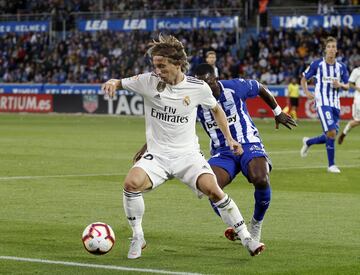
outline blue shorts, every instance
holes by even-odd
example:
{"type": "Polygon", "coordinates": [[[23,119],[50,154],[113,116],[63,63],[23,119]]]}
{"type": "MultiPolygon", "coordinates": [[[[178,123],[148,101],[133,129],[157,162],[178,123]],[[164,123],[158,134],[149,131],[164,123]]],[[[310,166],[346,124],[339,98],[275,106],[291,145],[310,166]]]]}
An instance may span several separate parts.
{"type": "Polygon", "coordinates": [[[271,170],[272,166],[271,162],[268,156],[265,151],[264,147],[262,143],[249,143],[245,144],[241,144],[244,151],[242,155],[238,156],[234,155],[232,151],[227,148],[220,148],[215,150],[214,154],[208,161],[211,166],[216,166],[221,168],[227,171],[230,176],[231,180],[233,180],[237,174],[241,171],[246,178],[248,178],[248,164],[252,159],[261,157],[265,157],[269,165],[269,169],[271,170]]]}
{"type": "Polygon", "coordinates": [[[337,133],[339,130],[339,126],[340,110],[334,107],[326,106],[321,106],[317,108],[318,115],[320,119],[322,126],[323,130],[325,133],[329,131],[335,129],[337,133]]]}

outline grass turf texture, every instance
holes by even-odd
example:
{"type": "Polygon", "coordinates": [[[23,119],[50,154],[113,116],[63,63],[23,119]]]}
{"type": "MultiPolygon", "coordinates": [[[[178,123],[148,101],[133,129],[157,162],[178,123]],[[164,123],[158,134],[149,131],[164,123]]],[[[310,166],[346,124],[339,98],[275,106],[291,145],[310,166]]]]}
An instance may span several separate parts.
{"type": "MultiPolygon", "coordinates": [[[[271,205],[264,222],[262,239],[268,247],[260,257],[250,257],[247,251],[238,244],[232,243],[223,237],[224,224],[212,211],[206,199],[198,200],[188,187],[175,180],[170,181],[154,191],[144,195],[146,208],[143,225],[148,246],[139,260],[130,260],[126,258],[131,231],[125,218],[122,206],[122,182],[131,164],[132,157],[145,140],[143,118],[71,115],[43,115],[1,114],[0,119],[0,221],[1,234],[0,256],[10,256],[85,263],[213,274],[358,274],[360,267],[360,220],[359,216],[360,204],[360,132],[355,128],[341,146],[336,146],[336,159],[342,174],[330,174],[326,172],[327,160],[324,144],[312,147],[307,158],[300,158],[299,153],[303,136],[313,136],[322,132],[318,121],[300,121],[297,129],[289,131],[283,127],[276,131],[272,120],[255,120],[274,167],[271,176],[273,195],[271,205]],[[86,225],[100,220],[111,225],[116,235],[116,245],[108,255],[94,256],[85,252],[81,242],[81,234],[86,225]]],[[[23,262],[0,259],[0,274],[135,274],[128,271],[118,271],[23,262]]],[[[239,206],[247,221],[251,218],[253,207],[253,188],[241,174],[226,190],[239,206]]],[[[203,151],[208,151],[208,139],[198,125],[198,133],[203,151]]]]}

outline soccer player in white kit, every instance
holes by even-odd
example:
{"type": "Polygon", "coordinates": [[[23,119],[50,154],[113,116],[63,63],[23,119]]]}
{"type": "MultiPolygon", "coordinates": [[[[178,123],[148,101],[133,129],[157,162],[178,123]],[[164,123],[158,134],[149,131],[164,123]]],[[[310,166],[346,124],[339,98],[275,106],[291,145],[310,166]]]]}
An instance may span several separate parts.
{"type": "Polygon", "coordinates": [[[326,148],[328,160],[328,167],[327,171],[331,173],[340,173],[340,169],[335,164],[335,139],[339,129],[340,107],[339,93],[340,89],[347,90],[349,89],[348,74],[345,64],[336,60],[337,46],[337,40],[333,37],[328,37],[325,42],[325,57],[314,61],[310,65],[303,73],[303,76],[301,80],[301,85],[306,95],[311,99],[315,99],[317,112],[323,129],[323,134],[311,138],[305,137],[303,139],[303,145],[299,154],[303,157],[306,157],[310,146],[317,144],[326,144],[326,148]],[[307,82],[311,78],[315,78],[315,95],[309,92],[307,82]]]}
{"type": "Polygon", "coordinates": [[[156,188],[167,180],[176,177],[190,187],[200,198],[204,193],[218,207],[222,220],[234,229],[249,252],[251,256],[257,255],[265,249],[264,244],[252,239],[241,214],[234,201],[218,187],[214,174],[205,158],[201,154],[195,130],[197,109],[198,105],[211,109],[215,119],[224,135],[230,148],[238,155],[242,153],[242,146],[232,138],[224,112],[213,97],[210,87],[203,81],[184,75],[188,67],[187,57],[182,43],[172,36],[160,36],[158,41],[154,41],[148,52],[152,60],[155,70],[151,73],[146,73],[124,79],[111,79],[102,85],[102,89],[108,96],[113,96],[117,89],[124,89],[138,93],[144,97],[147,151],[134,165],[130,170],[124,182],[123,199],[125,213],[133,232],[132,240],[128,254],[128,259],[135,259],[141,257],[141,253],[146,244],[142,227],[142,218],[145,210],[142,192],[156,188]]]}
{"type": "MultiPolygon", "coordinates": [[[[355,91],[353,104],[352,108],[352,112],[353,120],[349,121],[343,130],[338,139],[338,144],[342,144],[346,136],[350,131],[353,128],[359,125],[360,125],[360,66],[352,71],[349,79],[350,87],[354,89],[355,91]]],[[[360,65],[360,62],[358,61],[359,65],[360,65]]]]}

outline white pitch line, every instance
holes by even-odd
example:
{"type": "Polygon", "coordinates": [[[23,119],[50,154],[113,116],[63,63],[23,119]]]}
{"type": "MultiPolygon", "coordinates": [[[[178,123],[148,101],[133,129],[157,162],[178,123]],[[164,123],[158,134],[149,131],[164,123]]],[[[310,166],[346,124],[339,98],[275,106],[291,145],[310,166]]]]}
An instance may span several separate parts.
{"type": "MultiPolygon", "coordinates": [[[[272,170],[292,170],[309,169],[325,169],[328,167],[325,165],[321,166],[305,166],[287,167],[276,167],[272,170]]],[[[360,167],[360,164],[355,164],[353,165],[338,165],[340,169],[341,168],[356,168],[360,167]]]]}
{"type": "MultiPolygon", "coordinates": [[[[266,152],[270,155],[287,154],[299,154],[300,157],[300,150],[285,150],[283,151],[268,151],[266,152]]],[[[349,152],[356,153],[360,152],[360,150],[342,150],[338,152],[349,152]]],[[[326,152],[324,148],[324,150],[318,149],[320,150],[312,150],[309,152],[313,153],[326,152]]]]}
{"type": "Polygon", "coordinates": [[[149,269],[125,267],[122,266],[108,265],[90,264],[74,262],[56,261],[42,259],[26,258],[17,257],[9,256],[0,256],[0,260],[9,260],[34,263],[51,264],[69,266],[84,267],[89,268],[106,269],[115,270],[130,271],[148,273],[162,274],[185,275],[201,275],[200,273],[180,272],[162,270],[154,269],[149,269]]]}
{"type": "Polygon", "coordinates": [[[10,180],[29,179],[33,179],[52,178],[56,178],[75,177],[87,177],[106,176],[115,176],[128,175],[125,173],[106,173],[102,174],[79,174],[61,175],[52,175],[34,176],[16,176],[4,177],[0,177],[0,180],[10,180]]]}

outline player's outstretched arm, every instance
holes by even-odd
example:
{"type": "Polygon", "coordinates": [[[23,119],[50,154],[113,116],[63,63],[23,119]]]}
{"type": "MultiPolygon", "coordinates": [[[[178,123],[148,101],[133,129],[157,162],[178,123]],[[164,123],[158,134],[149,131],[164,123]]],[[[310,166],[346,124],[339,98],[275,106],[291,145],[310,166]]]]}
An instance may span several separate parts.
{"type": "Polygon", "coordinates": [[[228,125],[228,122],[225,114],[223,110],[219,104],[215,104],[217,105],[212,109],[211,110],[214,117],[227,142],[229,146],[235,155],[240,155],[244,152],[243,151],[241,144],[232,138],[228,125]]]}
{"type": "Polygon", "coordinates": [[[115,94],[116,90],[124,89],[122,87],[121,79],[111,79],[102,84],[101,90],[107,95],[111,97],[113,97],[115,94]]]}
{"type": "Polygon", "coordinates": [[[273,111],[275,116],[276,128],[277,129],[279,128],[279,124],[283,124],[286,127],[291,130],[292,128],[290,127],[294,126],[297,127],[297,124],[290,116],[283,112],[281,108],[278,104],[275,98],[265,85],[261,84],[260,83],[260,88],[259,95],[265,102],[273,111]]]}

